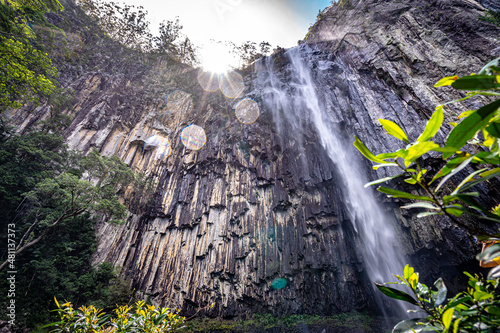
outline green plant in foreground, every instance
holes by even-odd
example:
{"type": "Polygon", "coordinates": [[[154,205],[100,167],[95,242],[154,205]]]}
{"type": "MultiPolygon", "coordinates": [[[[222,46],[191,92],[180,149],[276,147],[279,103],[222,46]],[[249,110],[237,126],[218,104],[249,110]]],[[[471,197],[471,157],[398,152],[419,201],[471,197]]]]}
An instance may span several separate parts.
{"type": "Polygon", "coordinates": [[[44,327],[55,327],[52,331],[57,333],[61,332],[104,333],[118,333],[139,332],[148,333],[175,332],[182,328],[185,320],[185,318],[173,312],[168,308],[157,308],[151,305],[146,305],[144,301],[138,301],[134,307],[130,306],[123,306],[116,308],[114,316],[107,315],[99,309],[92,306],[83,306],[76,310],[70,302],[60,305],[56,298],[55,301],[58,308],[55,310],[59,315],[61,321],[50,324],[44,327]]]}
{"type": "MultiPolygon", "coordinates": [[[[497,206],[484,208],[476,199],[480,196],[479,192],[473,191],[473,187],[500,175],[500,113],[500,78],[499,57],[486,65],[477,75],[473,74],[460,78],[456,76],[446,77],[437,82],[436,87],[450,86],[458,90],[468,91],[465,97],[438,106],[428,122],[424,130],[416,140],[411,141],[401,127],[389,120],[378,119],[387,133],[404,142],[406,147],[393,152],[374,155],[356,136],[354,145],[365,157],[377,164],[372,167],[376,170],[382,167],[397,167],[402,171],[394,176],[387,177],[370,182],[366,186],[378,184],[403,176],[406,182],[423,190],[426,195],[418,195],[386,187],[380,186],[377,190],[391,197],[417,200],[417,202],[401,207],[405,209],[418,208],[427,210],[416,216],[446,215],[453,222],[465,228],[482,239],[487,239],[500,236],[500,234],[493,234],[464,222],[461,217],[465,214],[491,228],[500,226],[500,211],[497,206]],[[496,99],[478,109],[464,112],[458,118],[465,118],[458,124],[452,124],[454,127],[447,137],[443,146],[431,140],[442,127],[444,116],[444,107],[449,104],[480,96],[496,97],[496,99]],[[442,154],[444,166],[436,173],[431,175],[426,166],[421,164],[421,157],[431,152],[442,154]],[[472,164],[477,165],[476,170],[462,178],[458,186],[452,186],[448,181],[472,164]]],[[[491,259],[500,255],[500,245],[493,245],[487,254],[491,259]]],[[[500,276],[500,268],[490,271],[490,278],[500,276]]]]}
{"type": "Polygon", "coordinates": [[[414,332],[432,331],[437,332],[495,332],[500,326],[500,297],[495,291],[499,285],[499,279],[482,280],[477,275],[473,276],[465,272],[469,279],[469,288],[450,299],[446,300],[447,294],[447,289],[441,278],[434,283],[435,291],[419,281],[419,274],[415,272],[413,268],[406,264],[403,276],[395,275],[399,282],[392,283],[405,286],[411,290],[412,295],[396,289],[385,286],[381,284],[376,284],[379,290],[389,297],[406,302],[419,307],[418,313],[426,313],[426,317],[403,320],[394,327],[393,333],[414,332]]]}
{"type": "MultiPolygon", "coordinates": [[[[500,226],[500,206],[485,207],[475,199],[480,197],[479,192],[473,191],[473,187],[500,175],[500,78],[499,57],[486,65],[479,73],[460,78],[456,76],[445,77],[435,84],[435,87],[450,86],[455,89],[468,91],[465,97],[438,106],[426,125],[424,130],[415,141],[411,141],[401,127],[389,120],[378,119],[388,134],[406,143],[406,147],[393,152],[374,155],[356,136],[354,145],[366,158],[376,163],[372,168],[395,167],[402,171],[396,175],[372,181],[364,186],[376,185],[400,177],[405,177],[404,181],[423,190],[426,195],[419,195],[381,186],[377,190],[391,197],[415,200],[418,202],[401,207],[405,209],[418,208],[427,210],[416,216],[446,215],[452,221],[484,240],[492,239],[497,240],[500,234],[493,234],[487,231],[500,226]],[[459,118],[464,118],[459,124],[451,123],[453,127],[443,146],[431,140],[442,127],[444,116],[444,107],[449,104],[466,100],[476,96],[486,96],[495,99],[476,110],[470,110],[462,113],[459,118]],[[442,155],[443,165],[437,173],[430,175],[421,157],[432,152],[442,155]],[[448,181],[453,177],[457,177],[468,169],[475,170],[463,177],[457,187],[452,185],[448,181]],[[476,227],[464,222],[463,217],[465,213],[486,227],[476,227]]],[[[378,284],[379,290],[390,297],[416,305],[427,314],[426,318],[404,320],[394,327],[393,332],[419,332],[424,331],[447,332],[495,332],[500,326],[500,299],[495,292],[499,285],[500,266],[493,268],[488,275],[488,280],[481,280],[476,276],[468,274],[470,288],[445,302],[447,291],[441,279],[435,281],[436,292],[419,282],[418,275],[413,268],[406,265],[403,277],[397,275],[398,283],[411,289],[413,297],[401,291],[378,284]]],[[[500,243],[489,247],[478,256],[479,260],[489,261],[500,256],[500,243]]]]}

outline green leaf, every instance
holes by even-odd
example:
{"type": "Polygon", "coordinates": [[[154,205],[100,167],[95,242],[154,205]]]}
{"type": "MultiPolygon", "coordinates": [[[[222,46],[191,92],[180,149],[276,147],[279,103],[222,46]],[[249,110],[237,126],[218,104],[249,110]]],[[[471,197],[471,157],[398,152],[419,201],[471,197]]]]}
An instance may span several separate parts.
{"type": "Polygon", "coordinates": [[[495,316],[500,317],[500,307],[496,306],[490,306],[486,308],[486,311],[490,314],[495,316]]]}
{"type": "Polygon", "coordinates": [[[395,166],[397,167],[400,166],[396,163],[385,163],[381,164],[378,164],[373,166],[372,168],[375,170],[377,170],[382,167],[390,167],[395,166]]]}
{"type": "Polygon", "coordinates": [[[485,129],[489,134],[497,138],[500,138],[500,123],[498,122],[491,122],[489,126],[485,129]]]}
{"type": "MultiPolygon", "coordinates": [[[[466,118],[451,131],[446,142],[446,147],[452,147],[458,150],[462,148],[467,142],[469,140],[473,138],[477,131],[486,126],[491,118],[494,117],[496,112],[500,106],[500,99],[480,108],[477,111],[466,118]]],[[[448,157],[452,154],[443,154],[444,157],[448,157]]]]}
{"type": "Polygon", "coordinates": [[[493,295],[487,292],[481,291],[478,290],[473,293],[473,296],[476,301],[481,301],[495,297],[493,295]]]}
{"type": "Polygon", "coordinates": [[[388,159],[405,158],[407,154],[407,150],[405,149],[401,149],[397,151],[390,153],[383,153],[375,156],[378,158],[383,159],[388,159]]]}
{"type": "Polygon", "coordinates": [[[480,173],[485,171],[488,168],[483,168],[485,169],[478,170],[472,173],[463,180],[456,188],[451,194],[453,196],[459,193],[462,186],[463,186],[467,183],[475,176],[480,173]]]}
{"type": "Polygon", "coordinates": [[[462,156],[458,156],[454,158],[447,162],[447,163],[433,178],[430,183],[431,184],[436,180],[442,177],[447,175],[459,165],[466,160],[469,156],[466,155],[462,156]]]}
{"type": "Polygon", "coordinates": [[[438,105],[440,106],[436,107],[435,111],[429,120],[423,133],[421,134],[417,140],[419,142],[427,141],[431,138],[437,133],[441,126],[444,118],[443,107],[443,105],[438,105]]]}
{"type": "Polygon", "coordinates": [[[497,82],[494,76],[488,75],[474,75],[470,76],[466,76],[458,79],[451,84],[452,88],[463,90],[479,90],[494,89],[500,86],[497,82]]]}
{"type": "Polygon", "coordinates": [[[378,158],[359,140],[357,136],[355,136],[355,142],[353,143],[356,148],[360,151],[360,153],[368,159],[374,162],[379,163],[385,163],[387,162],[382,159],[378,158]]]}
{"type": "Polygon", "coordinates": [[[365,184],[364,186],[365,188],[370,186],[382,183],[393,179],[405,175],[403,174],[399,174],[399,175],[387,177],[376,180],[365,184]]]}
{"type": "Polygon", "coordinates": [[[412,178],[408,178],[404,180],[405,182],[413,185],[417,183],[417,180],[412,178]]]}
{"type": "Polygon", "coordinates": [[[407,136],[403,130],[395,123],[389,120],[383,119],[379,119],[380,124],[382,125],[387,132],[389,134],[400,140],[405,141],[403,142],[409,143],[407,136]]]}
{"type": "Polygon", "coordinates": [[[473,300],[472,297],[468,296],[466,296],[458,299],[447,304],[445,310],[449,308],[455,307],[459,305],[467,302],[471,302],[473,300]]]}
{"type": "Polygon", "coordinates": [[[409,319],[402,321],[396,325],[393,329],[392,333],[410,333],[421,332],[426,326],[420,324],[418,323],[423,323],[423,324],[427,322],[427,319],[423,318],[419,318],[421,319],[409,319]]]}
{"type": "Polygon", "coordinates": [[[453,326],[453,333],[459,333],[459,324],[462,319],[463,318],[458,318],[455,322],[453,326]]]}
{"type": "Polygon", "coordinates": [[[443,215],[443,213],[433,212],[422,212],[417,215],[417,218],[421,218],[435,215],[443,215]]]}
{"type": "Polygon", "coordinates": [[[415,203],[408,205],[406,205],[399,208],[403,208],[406,209],[417,208],[422,208],[435,210],[439,210],[439,208],[428,202],[417,202],[419,203],[415,203]]]}
{"type": "Polygon", "coordinates": [[[388,188],[384,187],[378,187],[377,190],[388,195],[389,197],[393,197],[411,199],[417,200],[428,201],[433,202],[433,199],[429,197],[416,195],[388,188]]]}
{"type": "Polygon", "coordinates": [[[449,173],[442,179],[435,190],[435,192],[439,191],[439,189],[443,186],[445,182],[451,178],[453,176],[462,170],[472,161],[473,157],[472,155],[471,157],[470,157],[466,159],[449,173]]]}
{"type": "Polygon", "coordinates": [[[462,113],[458,116],[458,120],[459,119],[467,117],[473,113],[477,111],[475,110],[470,110],[466,111],[462,113]]]}
{"type": "Polygon", "coordinates": [[[435,87],[449,86],[459,78],[456,74],[455,76],[451,76],[443,78],[437,82],[434,86],[435,87]]]}
{"type": "Polygon", "coordinates": [[[435,281],[434,285],[438,291],[438,293],[433,295],[432,297],[433,297],[436,307],[437,306],[441,305],[446,299],[447,293],[447,289],[442,279],[440,277],[439,279],[435,281]]]}
{"type": "MultiPolygon", "coordinates": [[[[462,186],[458,191],[459,193],[464,191],[484,181],[495,177],[500,176],[500,171],[496,171],[494,168],[495,172],[489,174],[475,181],[470,182],[462,186]]],[[[496,168],[499,169],[500,169],[500,168],[496,168]]]]}
{"type": "Polygon", "coordinates": [[[404,273],[403,275],[404,279],[408,280],[410,276],[414,273],[414,268],[410,266],[409,265],[408,263],[407,265],[405,265],[404,269],[404,273]]]}
{"type": "Polygon", "coordinates": [[[375,284],[379,290],[387,296],[391,297],[391,298],[403,301],[410,303],[414,305],[418,305],[418,302],[405,292],[392,288],[384,286],[384,285],[377,283],[375,283],[375,284]]]}
{"type": "Polygon", "coordinates": [[[450,308],[444,312],[442,317],[443,325],[445,326],[446,330],[448,330],[451,324],[453,316],[454,310],[454,308],[450,308]]]}
{"type": "Polygon", "coordinates": [[[433,150],[441,147],[435,143],[431,141],[425,141],[423,142],[419,142],[419,143],[408,148],[408,154],[405,159],[405,163],[406,162],[410,163],[415,161],[421,156],[432,150],[433,150]]]}

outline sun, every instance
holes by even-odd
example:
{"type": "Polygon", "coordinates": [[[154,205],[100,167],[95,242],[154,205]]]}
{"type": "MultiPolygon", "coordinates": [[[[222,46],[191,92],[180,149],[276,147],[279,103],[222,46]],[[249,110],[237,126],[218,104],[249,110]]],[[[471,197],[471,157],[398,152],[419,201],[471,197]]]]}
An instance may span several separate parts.
{"type": "Polygon", "coordinates": [[[216,74],[222,74],[226,73],[235,68],[239,66],[239,61],[233,53],[231,47],[221,42],[215,42],[213,41],[202,46],[199,52],[200,56],[201,67],[206,71],[216,74]]]}

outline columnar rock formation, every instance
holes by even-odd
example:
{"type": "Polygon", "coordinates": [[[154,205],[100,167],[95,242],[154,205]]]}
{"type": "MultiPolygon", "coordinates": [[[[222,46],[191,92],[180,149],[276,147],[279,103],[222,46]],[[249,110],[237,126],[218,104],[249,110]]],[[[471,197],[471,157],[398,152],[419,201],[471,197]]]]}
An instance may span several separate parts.
{"type": "MultiPolygon", "coordinates": [[[[72,147],[85,151],[95,146],[105,155],[115,154],[156,181],[157,186],[150,200],[127,194],[132,204],[126,225],[118,226],[101,223],[96,230],[100,241],[94,262],[108,261],[121,268],[135,289],[149,295],[154,302],[186,309],[216,303],[210,314],[227,317],[243,314],[246,310],[276,314],[305,313],[328,314],[374,306],[373,291],[363,263],[363,248],[349,218],[337,171],[321,145],[317,133],[306,125],[300,133],[291,128],[280,128],[262,99],[256,73],[244,72],[245,91],[239,99],[226,98],[221,92],[205,92],[197,81],[197,70],[158,56],[136,54],[112,43],[96,42],[86,29],[75,24],[73,34],[81,36],[82,44],[71,52],[72,61],[60,67],[63,86],[74,92],[74,103],[64,111],[75,118],[67,131],[67,141],[72,147]],[[234,104],[248,95],[259,103],[261,117],[251,125],[241,124],[234,115],[234,104]],[[187,150],[180,141],[180,131],[190,123],[204,127],[208,140],[200,151],[187,150]],[[170,140],[171,156],[158,158],[157,149],[144,149],[144,142],[153,135],[170,140]],[[166,96],[179,89],[190,95],[192,102],[184,102],[178,107],[167,106],[166,96]]],[[[392,1],[360,0],[342,2],[325,9],[303,42],[323,109],[338,125],[350,143],[355,133],[373,150],[379,152],[396,147],[397,142],[385,136],[377,118],[386,118],[400,123],[409,134],[421,131],[436,105],[456,97],[451,90],[432,88],[433,84],[443,76],[477,71],[487,61],[500,54],[499,27],[477,20],[485,8],[473,0],[392,1]]],[[[477,250],[466,233],[440,220],[418,221],[398,208],[399,203],[380,197],[387,211],[398,219],[395,227],[405,256],[428,276],[441,274],[471,260],[477,250]]],[[[46,106],[34,110],[22,110],[12,116],[23,126],[28,126],[49,112],[46,106]]],[[[282,51],[273,55],[273,68],[286,80],[289,63],[282,51]]],[[[53,23],[78,19],[78,8],[66,2],[67,16],[51,15],[53,23]]],[[[366,173],[373,173],[366,162],[366,173]]],[[[446,116],[452,121],[456,114],[446,116]]]]}

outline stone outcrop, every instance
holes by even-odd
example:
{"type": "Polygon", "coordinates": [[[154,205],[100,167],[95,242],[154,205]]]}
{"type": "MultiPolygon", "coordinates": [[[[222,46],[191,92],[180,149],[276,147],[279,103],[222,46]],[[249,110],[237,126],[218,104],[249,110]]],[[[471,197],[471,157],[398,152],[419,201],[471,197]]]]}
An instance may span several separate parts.
{"type": "MultiPolygon", "coordinates": [[[[254,72],[244,72],[245,95],[259,102],[261,117],[251,125],[240,124],[234,114],[236,100],[227,98],[220,92],[205,92],[197,82],[197,70],[161,56],[135,53],[104,39],[95,40],[95,33],[74,23],[72,32],[82,43],[70,52],[70,61],[59,62],[62,86],[73,93],[72,105],[64,111],[74,118],[67,132],[67,142],[74,148],[86,151],[95,146],[105,155],[115,154],[156,181],[157,187],[150,199],[129,192],[126,199],[132,203],[126,224],[119,226],[102,223],[97,226],[99,245],[95,258],[96,263],[106,261],[123,268],[123,274],[132,280],[134,288],[148,295],[156,303],[190,310],[215,302],[208,315],[230,317],[252,312],[328,314],[374,307],[373,290],[363,263],[363,250],[349,217],[335,166],[326,154],[315,131],[306,127],[299,133],[290,128],[278,129],[271,112],[262,102],[254,72]],[[206,131],[207,143],[198,151],[185,149],[180,140],[181,130],[191,123],[201,126],[206,131]],[[157,149],[144,149],[144,142],[153,135],[169,140],[173,151],[169,157],[158,158],[157,149]],[[166,96],[179,89],[189,94],[193,102],[174,109],[167,106],[166,96]]],[[[443,76],[477,71],[487,61],[500,54],[499,28],[477,19],[485,8],[473,0],[395,1],[344,1],[325,10],[306,38],[308,60],[323,107],[343,130],[348,141],[356,134],[375,152],[393,149],[399,144],[384,135],[377,118],[386,118],[402,124],[407,133],[419,133],[436,105],[457,97],[451,90],[432,88],[433,84],[443,76]]],[[[403,245],[404,254],[428,278],[445,273],[450,283],[456,278],[455,273],[471,262],[477,250],[466,233],[442,220],[418,221],[398,208],[401,203],[380,197],[388,212],[397,218],[398,241],[403,245]]],[[[33,110],[21,110],[12,116],[21,126],[29,126],[49,113],[49,107],[43,106],[33,110]]],[[[53,23],[81,20],[79,9],[66,2],[67,14],[50,16],[53,23]]],[[[281,51],[274,55],[274,69],[285,77],[290,64],[281,51]]],[[[446,116],[450,121],[461,111],[458,105],[446,116]]],[[[366,162],[366,173],[373,172],[366,162]]]]}

